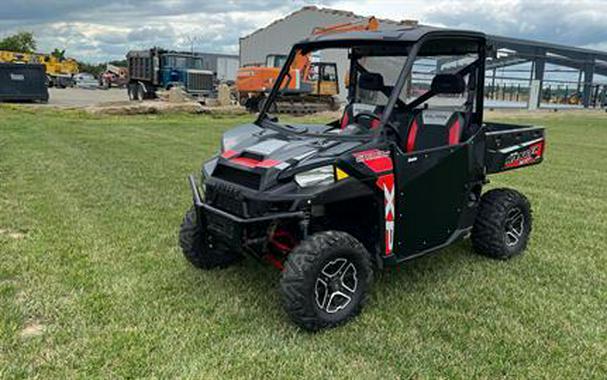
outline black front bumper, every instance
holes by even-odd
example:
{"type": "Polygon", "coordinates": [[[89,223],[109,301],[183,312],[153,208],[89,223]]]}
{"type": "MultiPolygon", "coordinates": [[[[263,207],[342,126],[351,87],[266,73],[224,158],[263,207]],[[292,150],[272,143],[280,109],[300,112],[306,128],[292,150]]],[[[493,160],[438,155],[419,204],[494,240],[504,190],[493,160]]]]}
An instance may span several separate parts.
{"type": "Polygon", "coordinates": [[[253,217],[241,217],[212,206],[203,201],[194,176],[190,175],[188,178],[190,187],[192,192],[193,203],[198,215],[198,218],[206,228],[207,232],[217,239],[232,247],[241,251],[243,246],[248,244],[247,237],[245,232],[247,228],[262,227],[274,222],[287,219],[302,220],[306,220],[306,213],[302,211],[285,212],[271,213],[266,215],[253,217]]]}

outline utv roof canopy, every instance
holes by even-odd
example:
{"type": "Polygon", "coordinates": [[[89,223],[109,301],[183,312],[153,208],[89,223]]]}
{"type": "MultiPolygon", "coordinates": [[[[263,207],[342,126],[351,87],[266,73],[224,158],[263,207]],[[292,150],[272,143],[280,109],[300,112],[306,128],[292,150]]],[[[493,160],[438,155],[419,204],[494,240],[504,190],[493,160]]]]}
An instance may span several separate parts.
{"type": "Polygon", "coordinates": [[[479,42],[484,46],[486,39],[485,34],[480,32],[438,28],[426,26],[419,26],[411,28],[395,30],[371,31],[360,31],[316,36],[312,36],[298,43],[294,47],[305,53],[316,49],[337,48],[347,48],[356,47],[362,49],[369,46],[368,53],[372,55],[386,55],[394,54],[397,46],[404,47],[409,46],[423,40],[435,40],[425,44],[420,54],[425,55],[456,54],[464,54],[478,51],[479,42]],[[453,39],[457,39],[457,43],[453,44],[453,39]]]}

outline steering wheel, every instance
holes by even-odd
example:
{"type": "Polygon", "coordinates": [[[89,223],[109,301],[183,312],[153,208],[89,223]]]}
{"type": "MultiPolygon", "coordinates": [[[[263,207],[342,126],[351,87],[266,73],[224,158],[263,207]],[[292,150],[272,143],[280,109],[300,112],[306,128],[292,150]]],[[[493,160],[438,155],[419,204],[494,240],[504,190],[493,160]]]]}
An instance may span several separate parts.
{"type": "Polygon", "coordinates": [[[368,118],[370,120],[376,120],[381,121],[381,117],[378,115],[372,112],[368,111],[359,111],[353,118],[353,122],[356,122],[359,118],[364,117],[368,118]]]}
{"type": "MultiPolygon", "coordinates": [[[[395,137],[399,146],[402,146],[403,142],[403,136],[401,136],[401,132],[397,126],[390,122],[387,122],[385,126],[391,130],[392,130],[395,137]]],[[[361,111],[354,116],[353,121],[355,122],[360,117],[365,117],[371,120],[377,120],[381,121],[381,116],[369,111],[361,111]]]]}

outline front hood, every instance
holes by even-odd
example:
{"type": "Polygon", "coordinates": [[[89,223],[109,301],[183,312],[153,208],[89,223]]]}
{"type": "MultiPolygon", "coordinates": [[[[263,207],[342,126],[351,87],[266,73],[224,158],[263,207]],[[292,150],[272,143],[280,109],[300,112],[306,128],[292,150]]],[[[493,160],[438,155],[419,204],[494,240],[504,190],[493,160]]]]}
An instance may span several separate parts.
{"type": "MultiPolygon", "coordinates": [[[[304,136],[280,133],[270,129],[261,128],[253,124],[248,124],[233,129],[225,133],[222,139],[222,152],[207,171],[215,176],[227,166],[231,172],[238,171],[252,173],[259,176],[259,191],[277,185],[278,179],[283,180],[299,172],[335,162],[338,157],[362,145],[364,141],[345,141],[309,136],[304,136]],[[222,167],[216,170],[215,166],[222,167]]],[[[331,128],[324,125],[299,125],[298,128],[307,130],[308,133],[325,133],[331,128]]],[[[237,178],[231,182],[237,182],[237,178]]]]}

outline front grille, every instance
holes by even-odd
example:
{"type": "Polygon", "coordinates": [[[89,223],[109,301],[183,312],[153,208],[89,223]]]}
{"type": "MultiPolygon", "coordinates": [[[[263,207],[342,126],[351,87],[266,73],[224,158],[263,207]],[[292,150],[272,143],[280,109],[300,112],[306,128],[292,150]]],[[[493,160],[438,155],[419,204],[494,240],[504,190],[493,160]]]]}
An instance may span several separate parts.
{"type": "Polygon", "coordinates": [[[256,201],[249,200],[247,203],[247,210],[251,217],[257,217],[266,215],[272,213],[278,213],[289,212],[292,205],[292,201],[264,201],[254,200],[256,201]]]}
{"type": "Polygon", "coordinates": [[[216,183],[214,184],[207,184],[205,187],[205,201],[212,206],[235,215],[244,216],[244,199],[239,190],[227,184],[216,183]]]}
{"type": "Polygon", "coordinates": [[[187,89],[190,91],[213,91],[213,75],[208,73],[188,72],[187,75],[188,80],[187,81],[187,89]]]}
{"type": "Polygon", "coordinates": [[[207,213],[206,215],[208,228],[214,232],[219,234],[223,237],[229,239],[233,239],[237,237],[236,228],[235,224],[230,220],[222,216],[218,215],[214,213],[207,213]]]}
{"type": "Polygon", "coordinates": [[[214,177],[236,184],[253,189],[259,189],[261,182],[261,175],[254,172],[243,170],[219,163],[213,173],[213,177],[214,177]]]}

